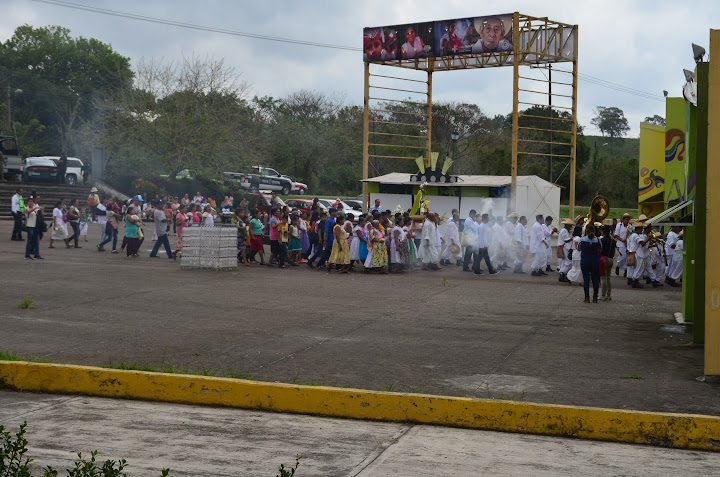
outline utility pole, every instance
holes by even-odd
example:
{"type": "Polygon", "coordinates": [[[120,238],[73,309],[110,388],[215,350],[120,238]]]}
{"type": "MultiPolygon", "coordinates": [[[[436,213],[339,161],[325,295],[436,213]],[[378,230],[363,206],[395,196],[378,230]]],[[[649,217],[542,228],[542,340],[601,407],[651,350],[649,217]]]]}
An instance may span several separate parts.
{"type": "Polygon", "coordinates": [[[6,89],[6,101],[8,117],[7,121],[8,127],[8,131],[12,131],[12,126],[11,105],[11,94],[10,96],[11,90],[9,83],[6,89]]]}
{"type": "Polygon", "coordinates": [[[553,143],[553,121],[552,98],[552,64],[548,64],[549,105],[550,121],[550,132],[548,164],[548,180],[550,183],[554,183],[553,178],[553,143]]]}

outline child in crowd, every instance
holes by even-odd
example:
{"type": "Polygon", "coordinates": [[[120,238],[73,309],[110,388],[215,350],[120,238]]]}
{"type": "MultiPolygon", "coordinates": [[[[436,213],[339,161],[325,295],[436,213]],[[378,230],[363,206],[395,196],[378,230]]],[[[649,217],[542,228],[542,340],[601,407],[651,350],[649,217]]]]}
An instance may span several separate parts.
{"type": "Polygon", "coordinates": [[[79,233],[80,237],[84,239],[85,242],[87,242],[88,222],[90,218],[86,208],[80,208],[80,221],[79,226],[80,224],[79,233]]]}
{"type": "Polygon", "coordinates": [[[300,236],[300,228],[299,223],[301,219],[297,215],[293,215],[289,229],[290,240],[288,249],[289,251],[289,261],[292,266],[297,266],[301,257],[300,255],[302,247],[300,236]]]}
{"type": "Polygon", "coordinates": [[[244,210],[239,209],[236,216],[237,226],[237,245],[238,253],[237,258],[238,262],[242,261],[246,267],[251,265],[248,259],[246,248],[247,248],[246,241],[247,243],[248,233],[245,221],[246,220],[244,210]]]}
{"type": "Polygon", "coordinates": [[[280,220],[280,224],[277,225],[278,238],[279,248],[279,252],[278,257],[276,257],[277,262],[280,268],[285,268],[285,262],[287,255],[289,240],[289,232],[288,217],[285,215],[283,215],[280,220]]]}

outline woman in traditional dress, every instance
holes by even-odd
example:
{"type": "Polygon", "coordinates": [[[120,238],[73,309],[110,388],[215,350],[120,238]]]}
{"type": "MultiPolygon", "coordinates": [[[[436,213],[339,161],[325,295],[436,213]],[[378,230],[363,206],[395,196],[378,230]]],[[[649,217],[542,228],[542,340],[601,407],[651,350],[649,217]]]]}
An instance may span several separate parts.
{"type": "Polygon", "coordinates": [[[337,218],[335,226],[333,228],[333,232],[335,239],[333,243],[330,257],[327,263],[327,270],[330,274],[333,264],[341,266],[340,273],[348,273],[346,266],[350,264],[350,260],[349,247],[346,233],[344,228],[345,218],[344,214],[339,214],[337,218]]]}
{"type": "Polygon", "coordinates": [[[573,238],[571,250],[572,252],[572,268],[567,274],[567,278],[570,283],[582,283],[581,258],[581,253],[579,249],[579,242],[582,236],[582,228],[580,225],[576,225],[573,231],[573,238]]]}
{"type": "Polygon", "coordinates": [[[352,231],[353,239],[350,243],[349,247],[350,253],[350,265],[349,270],[352,272],[355,260],[363,262],[367,257],[367,243],[364,230],[365,220],[365,216],[361,215],[358,220],[358,223],[354,226],[352,231]]]}
{"type": "Polygon", "coordinates": [[[399,272],[401,271],[410,264],[410,254],[407,242],[406,234],[403,228],[404,220],[402,216],[396,218],[396,221],[391,233],[391,259],[394,270],[399,272]]]}
{"type": "Polygon", "coordinates": [[[373,220],[368,237],[368,245],[369,253],[364,265],[366,273],[370,268],[379,268],[381,274],[386,274],[385,268],[388,263],[388,255],[384,236],[380,229],[380,222],[377,220],[373,220]]]}

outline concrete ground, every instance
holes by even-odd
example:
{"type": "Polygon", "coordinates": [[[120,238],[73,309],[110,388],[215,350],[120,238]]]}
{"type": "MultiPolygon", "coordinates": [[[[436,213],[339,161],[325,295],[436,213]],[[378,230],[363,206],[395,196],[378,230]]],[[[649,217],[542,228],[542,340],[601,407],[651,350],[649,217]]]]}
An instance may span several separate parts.
{"type": "Polygon", "coordinates": [[[642,476],[708,475],[720,465],[720,454],[561,438],[492,432],[407,424],[370,422],[230,409],[77,396],[61,396],[0,391],[0,422],[14,433],[22,421],[27,421],[28,456],[34,458],[35,475],[47,464],[61,470],[71,467],[78,450],[88,457],[92,450],[98,450],[98,461],[125,459],[129,462],[126,471],[132,476],[159,476],[162,468],[171,468],[170,476],[274,476],[281,464],[294,465],[296,454],[303,455],[296,476],[409,476],[425,475],[437,477],[488,475],[501,476],[613,475],[642,476]]]}
{"type": "Polygon", "coordinates": [[[616,408],[720,415],[720,386],[696,381],[703,372],[703,350],[674,324],[673,313],[680,310],[680,290],[669,288],[632,290],[618,277],[613,277],[613,301],[584,305],[581,287],[558,283],[556,273],[540,278],[504,272],[494,277],[463,273],[459,267],[400,275],[330,274],[305,267],[281,269],[255,266],[232,272],[180,271],[179,263],[165,258],[148,259],[149,240],[144,244],[141,259],[129,261],[120,256],[95,251],[99,227],[91,227],[91,240],[80,249],[48,248],[46,239],[41,244],[44,261],[23,261],[23,244],[9,241],[11,222],[0,222],[0,266],[4,299],[0,303],[0,349],[20,356],[54,362],[105,366],[132,365],[273,381],[477,397],[616,408]],[[35,301],[30,310],[15,308],[25,296],[35,301]]]}

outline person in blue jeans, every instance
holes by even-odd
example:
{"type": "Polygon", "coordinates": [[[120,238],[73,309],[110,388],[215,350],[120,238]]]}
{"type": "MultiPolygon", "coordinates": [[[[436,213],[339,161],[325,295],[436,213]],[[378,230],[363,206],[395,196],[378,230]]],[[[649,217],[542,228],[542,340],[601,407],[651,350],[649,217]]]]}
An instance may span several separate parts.
{"type": "Polygon", "coordinates": [[[599,275],[600,255],[601,248],[599,240],[596,236],[596,229],[592,224],[586,225],[585,236],[580,239],[578,248],[581,253],[581,268],[583,279],[583,285],[585,297],[584,302],[589,304],[589,285],[591,280],[593,285],[593,303],[597,303],[600,279],[599,275]]]}
{"type": "Polygon", "coordinates": [[[334,240],[334,236],[333,229],[335,225],[338,212],[337,208],[331,207],[329,210],[330,217],[326,220],[325,225],[323,247],[324,247],[322,256],[317,265],[318,269],[322,269],[323,265],[327,262],[330,257],[334,240]]]}
{"type": "Polygon", "coordinates": [[[173,259],[172,251],[169,243],[169,239],[167,233],[169,220],[167,218],[163,209],[163,204],[161,200],[157,200],[154,205],[153,215],[155,226],[155,231],[157,238],[149,257],[156,257],[161,245],[163,245],[168,258],[173,259]]]}

